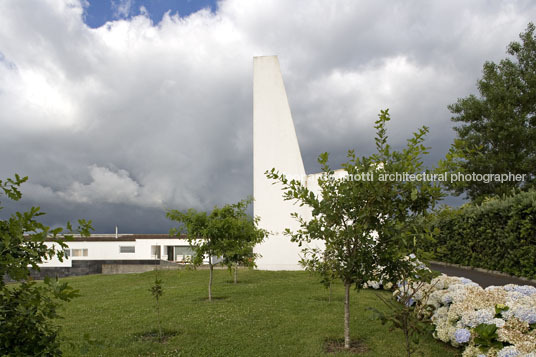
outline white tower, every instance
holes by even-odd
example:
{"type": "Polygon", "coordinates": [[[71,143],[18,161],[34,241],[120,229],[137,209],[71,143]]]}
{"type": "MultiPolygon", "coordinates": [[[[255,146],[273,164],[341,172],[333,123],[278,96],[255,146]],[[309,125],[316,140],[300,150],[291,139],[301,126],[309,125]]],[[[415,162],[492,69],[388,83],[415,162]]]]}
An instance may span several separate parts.
{"type": "Polygon", "coordinates": [[[295,230],[298,226],[297,222],[290,216],[291,211],[306,215],[308,211],[307,207],[302,207],[290,201],[284,201],[282,196],[281,185],[266,178],[265,172],[273,168],[291,177],[306,179],[306,175],[291,114],[277,56],[254,57],[253,106],[253,118],[254,122],[253,145],[254,160],[253,164],[254,194],[254,215],[261,217],[260,226],[271,233],[265,242],[255,247],[255,252],[262,255],[257,264],[259,269],[270,270],[297,270],[302,268],[299,264],[301,248],[295,243],[290,242],[290,238],[283,235],[284,228],[295,230]]]}

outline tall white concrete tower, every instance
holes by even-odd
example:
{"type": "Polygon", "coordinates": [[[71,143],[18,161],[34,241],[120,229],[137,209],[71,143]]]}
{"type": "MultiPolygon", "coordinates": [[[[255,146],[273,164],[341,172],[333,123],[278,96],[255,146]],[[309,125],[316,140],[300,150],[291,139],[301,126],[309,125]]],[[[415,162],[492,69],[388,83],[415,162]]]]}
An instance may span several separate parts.
{"type": "Polygon", "coordinates": [[[307,213],[307,208],[299,206],[290,201],[284,201],[282,196],[281,185],[266,178],[265,171],[275,169],[289,176],[298,177],[305,179],[306,175],[290,110],[277,56],[254,57],[253,108],[254,131],[253,135],[254,149],[253,177],[254,181],[254,215],[260,217],[260,227],[272,232],[266,241],[255,248],[255,252],[262,255],[257,264],[259,269],[272,270],[297,270],[302,268],[299,264],[301,248],[282,233],[285,228],[298,229],[298,224],[290,216],[290,212],[307,213]]]}

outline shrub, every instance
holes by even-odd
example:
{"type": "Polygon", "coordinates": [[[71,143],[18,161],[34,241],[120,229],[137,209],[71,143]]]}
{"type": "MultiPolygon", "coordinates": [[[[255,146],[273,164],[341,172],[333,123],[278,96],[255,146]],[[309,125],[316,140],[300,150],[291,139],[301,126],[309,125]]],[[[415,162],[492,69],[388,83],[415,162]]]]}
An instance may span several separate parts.
{"type": "Polygon", "coordinates": [[[536,278],[536,221],[536,191],[528,191],[506,198],[489,200],[479,205],[469,204],[456,209],[446,208],[434,215],[429,216],[430,229],[436,232],[433,241],[422,241],[423,248],[432,254],[434,259],[446,262],[500,271],[529,278],[536,278]]]}
{"type": "MultiPolygon", "coordinates": [[[[58,339],[59,327],[52,322],[58,317],[57,311],[62,302],[68,301],[77,296],[77,292],[66,283],[60,283],[56,280],[46,278],[43,284],[37,284],[30,279],[30,269],[39,270],[39,264],[55,256],[63,260],[63,248],[67,247],[66,242],[72,235],[62,236],[63,228],[52,229],[38,221],[38,217],[44,214],[38,207],[33,207],[25,212],[16,212],[7,218],[0,217],[0,356],[60,356],[61,352],[58,339]],[[18,281],[18,285],[8,286],[4,280],[18,281]],[[55,244],[47,244],[47,239],[53,239],[55,244]]],[[[4,195],[11,200],[18,201],[23,197],[18,187],[28,179],[15,174],[14,179],[0,180],[0,199],[4,195]]],[[[79,220],[78,232],[87,236],[92,228],[91,221],[79,220]]],[[[73,234],[72,226],[68,222],[67,230],[73,234]]],[[[0,212],[2,206],[0,201],[0,212]]]]}

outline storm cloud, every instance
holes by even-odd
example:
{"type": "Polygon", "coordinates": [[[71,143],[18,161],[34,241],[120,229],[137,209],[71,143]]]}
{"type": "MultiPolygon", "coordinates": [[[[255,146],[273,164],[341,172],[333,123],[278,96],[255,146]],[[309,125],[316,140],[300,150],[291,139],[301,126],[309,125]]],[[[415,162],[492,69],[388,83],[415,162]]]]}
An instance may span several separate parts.
{"type": "Polygon", "coordinates": [[[401,146],[414,130],[423,125],[431,127],[426,144],[432,148],[428,163],[437,161],[446,153],[454,136],[447,105],[475,91],[484,61],[504,59],[506,48],[536,15],[536,4],[531,1],[275,1],[225,0],[213,11],[204,9],[185,17],[168,13],[157,23],[151,21],[145,9],[131,9],[131,2],[116,2],[117,20],[93,29],[84,23],[85,1],[69,0],[1,1],[0,7],[0,178],[18,173],[31,179],[23,186],[24,201],[9,205],[5,212],[38,203],[47,214],[43,220],[53,226],[81,217],[93,220],[98,232],[111,233],[117,223],[122,232],[143,233],[167,232],[169,225],[165,218],[165,209],[210,209],[213,205],[236,201],[252,193],[252,56],[278,54],[307,172],[317,172],[316,156],[325,151],[330,152],[334,168],[343,163],[347,149],[355,149],[360,154],[370,154],[374,149],[373,126],[380,109],[390,108],[392,119],[388,128],[393,147],[401,146]]]}

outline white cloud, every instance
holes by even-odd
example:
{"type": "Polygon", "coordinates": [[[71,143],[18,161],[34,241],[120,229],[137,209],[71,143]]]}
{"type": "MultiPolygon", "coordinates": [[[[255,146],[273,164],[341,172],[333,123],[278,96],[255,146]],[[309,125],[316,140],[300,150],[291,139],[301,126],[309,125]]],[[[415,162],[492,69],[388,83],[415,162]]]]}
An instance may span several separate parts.
{"type": "Polygon", "coordinates": [[[133,4],[133,0],[112,0],[111,4],[113,12],[115,18],[126,18],[130,15],[132,8],[133,4]]]}
{"type": "Polygon", "coordinates": [[[107,204],[141,207],[204,208],[241,199],[252,192],[252,96],[252,56],[278,54],[307,169],[315,171],[315,157],[324,150],[344,158],[345,149],[357,147],[361,154],[372,148],[372,124],[381,108],[391,107],[390,138],[400,143],[420,125],[431,126],[432,154],[441,157],[453,138],[446,105],[474,90],[484,60],[504,58],[506,47],[536,14],[536,3],[525,1],[504,2],[472,1],[433,2],[379,1],[274,1],[228,0],[219,2],[217,14],[204,9],[184,19],[167,13],[160,23],[153,23],[145,10],[133,18],[125,19],[132,11],[132,1],[115,2],[119,19],[94,30],[83,23],[84,4],[74,0],[0,1],[0,177],[10,176],[15,172],[28,175],[34,187],[28,190],[28,197],[51,198],[59,209],[67,202],[70,209],[82,209],[88,219],[107,204]]]}
{"type": "Polygon", "coordinates": [[[141,185],[129,176],[128,172],[124,170],[119,170],[113,171],[107,168],[94,165],[89,167],[91,182],[86,184],[77,181],[73,182],[67,190],[58,192],[58,194],[61,198],[78,203],[102,203],[129,204],[150,207],[163,207],[163,201],[157,192],[153,192],[147,187],[141,185]]]}

